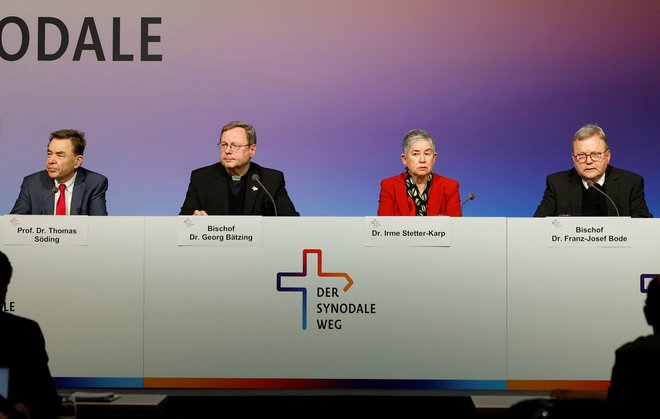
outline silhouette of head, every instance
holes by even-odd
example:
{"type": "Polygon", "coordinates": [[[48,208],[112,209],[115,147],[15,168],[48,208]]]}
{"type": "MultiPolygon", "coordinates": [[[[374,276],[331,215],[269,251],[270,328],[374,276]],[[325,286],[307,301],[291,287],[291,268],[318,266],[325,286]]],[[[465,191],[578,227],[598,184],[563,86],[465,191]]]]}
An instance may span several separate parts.
{"type": "Polygon", "coordinates": [[[650,282],[647,288],[647,296],[644,308],[644,313],[648,324],[654,327],[654,331],[657,327],[660,333],[660,275],[656,275],[650,282]]]}
{"type": "Polygon", "coordinates": [[[0,253],[0,307],[5,301],[6,295],[9,283],[12,276],[13,270],[8,258],[1,250],[0,253]]]}

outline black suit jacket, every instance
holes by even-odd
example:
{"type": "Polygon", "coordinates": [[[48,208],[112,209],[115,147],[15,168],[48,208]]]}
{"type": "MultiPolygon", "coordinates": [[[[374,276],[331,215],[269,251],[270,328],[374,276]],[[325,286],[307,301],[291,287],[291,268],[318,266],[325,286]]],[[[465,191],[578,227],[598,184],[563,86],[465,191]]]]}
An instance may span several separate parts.
{"type": "Polygon", "coordinates": [[[23,403],[29,408],[33,419],[46,418],[54,418],[61,412],[61,400],[56,391],[49,369],[44,337],[39,326],[35,321],[4,312],[0,310],[0,366],[10,367],[10,379],[8,392],[9,400],[12,404],[23,403]]]}
{"type": "MultiPolygon", "coordinates": [[[[546,179],[546,188],[543,198],[534,215],[535,217],[558,216],[564,215],[577,216],[582,216],[582,192],[584,188],[580,177],[575,169],[550,174],[546,179]]],[[[612,199],[618,208],[620,216],[643,217],[652,217],[645,200],[644,187],[644,181],[642,177],[632,172],[610,166],[606,169],[604,190],[612,199]]],[[[616,216],[616,210],[607,199],[608,216],[616,216]]]]}
{"type": "MultiPolygon", "coordinates": [[[[108,179],[101,174],[79,167],[76,172],[76,176],[71,203],[70,215],[108,215],[106,207],[106,199],[105,195],[108,187],[108,179]]],[[[55,185],[54,180],[50,178],[45,170],[31,174],[25,177],[22,182],[19,195],[11,211],[12,214],[52,215],[54,211],[54,196],[53,189],[55,185]]]]}
{"type": "MultiPolygon", "coordinates": [[[[229,204],[228,200],[229,188],[229,176],[220,162],[212,165],[197,169],[192,172],[186,197],[179,215],[192,215],[195,210],[204,210],[210,215],[229,215],[229,204]]],[[[246,175],[247,181],[245,194],[244,215],[260,215],[271,216],[275,214],[272,202],[261,186],[251,178],[254,173],[258,174],[261,181],[273,197],[277,207],[277,216],[295,216],[299,215],[289,197],[285,187],[284,174],[280,171],[263,167],[252,162],[246,175]]]]}
{"type": "Polygon", "coordinates": [[[660,372],[660,336],[656,335],[641,337],[618,348],[615,354],[615,363],[612,370],[610,387],[607,398],[613,413],[613,418],[617,419],[632,418],[639,419],[660,417],[660,404],[656,398],[660,391],[660,383],[658,379],[660,372]]]}

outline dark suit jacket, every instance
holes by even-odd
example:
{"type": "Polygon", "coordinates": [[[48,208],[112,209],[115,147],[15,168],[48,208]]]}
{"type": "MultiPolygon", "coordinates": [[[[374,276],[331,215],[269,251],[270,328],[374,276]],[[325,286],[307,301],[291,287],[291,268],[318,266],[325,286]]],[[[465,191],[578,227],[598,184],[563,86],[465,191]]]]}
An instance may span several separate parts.
{"type": "MultiPolygon", "coordinates": [[[[229,215],[229,207],[228,198],[230,177],[220,162],[212,165],[197,169],[192,172],[188,189],[185,200],[178,215],[192,215],[195,210],[204,210],[210,215],[229,215]]],[[[263,167],[251,161],[246,178],[246,185],[244,211],[244,215],[257,215],[274,216],[275,212],[271,201],[267,194],[259,184],[252,179],[253,174],[258,174],[261,181],[273,198],[276,204],[278,216],[295,216],[299,215],[290,199],[286,190],[284,176],[281,171],[263,167]]]]}
{"type": "MultiPolygon", "coordinates": [[[[106,200],[105,196],[108,186],[108,181],[106,177],[98,173],[79,167],[76,176],[71,203],[70,215],[108,215],[106,207],[106,200]]],[[[54,180],[50,178],[45,170],[26,176],[23,180],[18,197],[11,211],[12,214],[52,215],[54,211],[54,196],[53,189],[55,185],[54,180]]]]}
{"type": "Polygon", "coordinates": [[[620,347],[615,354],[615,363],[612,370],[611,381],[607,399],[612,408],[614,418],[660,418],[660,404],[656,398],[660,392],[660,347],[660,335],[650,335],[641,337],[620,347]]]}
{"type": "MultiPolygon", "coordinates": [[[[577,216],[582,216],[582,192],[584,188],[580,177],[574,169],[549,175],[546,179],[546,188],[543,198],[534,215],[535,217],[558,216],[564,215],[577,216]]],[[[610,166],[606,169],[604,190],[612,199],[616,205],[621,216],[642,217],[653,217],[648,208],[645,199],[643,178],[635,173],[610,166]]],[[[616,210],[607,199],[608,216],[616,216],[616,210]]]]}
{"type": "MultiPolygon", "coordinates": [[[[379,199],[378,216],[402,216],[415,215],[415,207],[413,201],[408,196],[405,182],[407,173],[405,172],[398,175],[388,178],[382,180],[379,199]]],[[[459,190],[459,183],[455,180],[434,174],[429,192],[427,206],[427,216],[445,215],[450,216],[461,216],[461,208],[459,190]]]]}
{"type": "Polygon", "coordinates": [[[33,419],[46,418],[54,418],[61,411],[61,400],[56,391],[49,369],[44,337],[39,326],[35,321],[0,311],[0,366],[10,367],[10,378],[8,394],[10,403],[23,403],[29,408],[33,419]]]}

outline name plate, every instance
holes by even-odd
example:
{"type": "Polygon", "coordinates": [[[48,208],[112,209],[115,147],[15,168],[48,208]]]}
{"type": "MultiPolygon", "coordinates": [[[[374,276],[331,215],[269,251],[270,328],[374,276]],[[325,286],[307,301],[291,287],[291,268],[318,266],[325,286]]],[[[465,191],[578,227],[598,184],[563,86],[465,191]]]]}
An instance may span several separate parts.
{"type": "Polygon", "coordinates": [[[43,215],[6,215],[4,218],[6,225],[5,224],[4,244],[17,245],[34,245],[41,246],[64,245],[71,245],[84,246],[88,245],[88,216],[65,216],[43,215]]]}
{"type": "Polygon", "coordinates": [[[263,217],[258,216],[178,216],[178,242],[178,246],[262,246],[263,217]]]}
{"type": "Polygon", "coordinates": [[[546,224],[546,243],[547,247],[632,247],[631,222],[631,217],[547,217],[545,222],[546,224]]]}
{"type": "Polygon", "coordinates": [[[450,247],[450,237],[449,230],[451,217],[446,216],[422,217],[405,217],[407,216],[393,217],[365,217],[365,230],[366,246],[416,246],[439,247],[450,247]]]}

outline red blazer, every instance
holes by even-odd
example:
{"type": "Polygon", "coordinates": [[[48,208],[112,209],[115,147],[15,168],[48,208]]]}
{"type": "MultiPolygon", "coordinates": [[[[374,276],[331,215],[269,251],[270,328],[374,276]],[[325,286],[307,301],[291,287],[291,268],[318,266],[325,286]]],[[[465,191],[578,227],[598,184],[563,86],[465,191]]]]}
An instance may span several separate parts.
{"type": "MultiPolygon", "coordinates": [[[[405,181],[407,174],[405,171],[399,175],[388,178],[382,180],[379,201],[378,216],[405,216],[416,215],[416,208],[412,199],[408,196],[405,181]]],[[[455,180],[434,174],[428,198],[427,211],[427,216],[462,216],[459,191],[459,183],[455,180]]]]}

